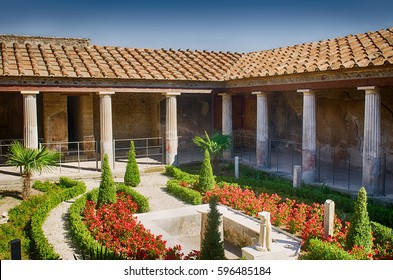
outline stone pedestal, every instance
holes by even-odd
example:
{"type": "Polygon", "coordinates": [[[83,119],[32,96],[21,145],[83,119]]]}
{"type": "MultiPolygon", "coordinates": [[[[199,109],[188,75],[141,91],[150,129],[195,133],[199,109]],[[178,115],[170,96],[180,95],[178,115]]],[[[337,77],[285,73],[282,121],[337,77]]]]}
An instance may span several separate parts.
{"type": "Polygon", "coordinates": [[[169,93],[165,93],[166,99],[166,164],[171,165],[176,165],[178,162],[177,156],[178,150],[178,146],[177,123],[177,107],[176,96],[178,96],[182,93],[176,93],[173,92],[169,93]]]}
{"type": "Polygon", "coordinates": [[[303,92],[303,127],[302,150],[302,178],[304,182],[308,183],[312,183],[316,181],[316,101],[315,92],[308,89],[298,90],[298,92],[303,92]]]}
{"type": "Polygon", "coordinates": [[[358,90],[365,90],[365,103],[364,126],[363,158],[363,164],[362,183],[366,188],[368,194],[373,195],[380,195],[384,193],[380,186],[381,160],[381,152],[380,148],[381,144],[381,114],[380,107],[381,105],[379,89],[373,86],[366,87],[358,87],[358,90]]]}
{"type": "Polygon", "coordinates": [[[37,112],[37,106],[36,97],[39,92],[37,91],[20,91],[23,96],[24,116],[24,146],[28,148],[32,148],[34,149],[38,148],[38,135],[37,112]]]}
{"type": "Polygon", "coordinates": [[[297,165],[294,165],[293,168],[293,187],[296,188],[300,187],[301,185],[301,177],[302,175],[301,170],[301,166],[297,165]]]}
{"type": "MultiPolygon", "coordinates": [[[[222,96],[222,134],[229,135],[233,136],[232,135],[232,97],[230,94],[224,93],[219,95],[222,96]]],[[[233,141],[232,141],[229,149],[225,151],[224,150],[223,157],[225,160],[231,160],[232,155],[232,151],[233,141]]]]}
{"type": "Polygon", "coordinates": [[[268,168],[269,158],[269,152],[268,129],[268,111],[267,98],[267,94],[263,92],[253,92],[257,97],[257,126],[256,131],[257,135],[256,140],[256,154],[257,166],[264,168],[268,168]]]}
{"type": "Polygon", "coordinates": [[[329,236],[333,236],[334,230],[334,223],[335,209],[335,205],[334,201],[330,200],[326,200],[324,204],[324,237],[326,238],[329,236]]]}
{"type": "Polygon", "coordinates": [[[109,163],[110,168],[113,169],[114,158],[113,143],[113,139],[112,116],[112,104],[111,97],[115,92],[99,92],[100,100],[100,118],[101,148],[101,162],[106,154],[108,155],[109,163]]]}

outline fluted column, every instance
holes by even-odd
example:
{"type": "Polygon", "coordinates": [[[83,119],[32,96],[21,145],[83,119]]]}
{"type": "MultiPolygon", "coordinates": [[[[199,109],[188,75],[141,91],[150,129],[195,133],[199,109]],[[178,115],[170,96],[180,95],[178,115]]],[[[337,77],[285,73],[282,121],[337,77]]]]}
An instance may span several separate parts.
{"type": "MultiPolygon", "coordinates": [[[[218,94],[223,97],[222,98],[222,134],[228,135],[232,135],[232,97],[231,95],[226,93],[221,93],[223,94],[218,94]]],[[[232,156],[232,151],[233,141],[231,143],[231,147],[223,153],[223,158],[226,160],[231,160],[232,156]]]]}
{"type": "Polygon", "coordinates": [[[112,103],[111,99],[114,92],[99,92],[98,94],[100,98],[100,118],[101,150],[101,162],[103,159],[105,154],[109,155],[108,156],[109,164],[111,169],[113,169],[114,158],[113,147],[113,137],[112,114],[112,103]]]}
{"type": "Polygon", "coordinates": [[[368,194],[373,195],[378,195],[382,194],[382,190],[380,190],[380,182],[379,182],[381,170],[381,153],[380,149],[381,143],[381,113],[380,108],[381,104],[380,97],[380,93],[379,89],[373,86],[366,87],[358,87],[358,90],[365,90],[365,103],[364,126],[363,155],[363,164],[362,183],[366,188],[368,194]]]}
{"type": "Polygon", "coordinates": [[[164,94],[166,97],[166,164],[171,165],[176,165],[178,162],[177,156],[178,152],[178,146],[177,123],[177,103],[176,96],[178,96],[182,93],[169,92],[164,94]]]}
{"type": "Polygon", "coordinates": [[[23,96],[23,100],[24,112],[23,110],[24,118],[24,146],[28,148],[38,148],[38,135],[37,112],[37,106],[36,97],[39,92],[37,91],[20,91],[23,96]]]}
{"type": "Polygon", "coordinates": [[[253,92],[257,97],[257,128],[256,135],[257,133],[256,142],[256,158],[258,166],[264,168],[268,168],[269,149],[268,134],[268,111],[267,94],[264,92],[253,92]]]}
{"type": "Polygon", "coordinates": [[[309,89],[303,89],[297,91],[303,93],[303,122],[302,153],[302,178],[305,183],[312,183],[316,181],[316,99],[315,92],[309,89]]]}

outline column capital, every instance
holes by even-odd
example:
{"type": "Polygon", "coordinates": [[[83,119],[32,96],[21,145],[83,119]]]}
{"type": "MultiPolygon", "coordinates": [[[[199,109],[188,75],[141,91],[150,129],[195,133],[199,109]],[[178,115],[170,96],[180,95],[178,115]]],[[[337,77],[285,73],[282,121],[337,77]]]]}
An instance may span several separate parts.
{"type": "Polygon", "coordinates": [[[223,97],[224,98],[228,98],[232,96],[232,94],[228,93],[219,93],[218,95],[223,97]]]}
{"type": "Polygon", "coordinates": [[[39,91],[21,91],[21,94],[24,95],[38,95],[39,93],[39,91]]]}
{"type": "Polygon", "coordinates": [[[102,96],[114,95],[116,93],[114,92],[110,92],[105,91],[101,92],[98,92],[97,95],[102,96]]]}
{"type": "Polygon", "coordinates": [[[161,94],[167,97],[174,96],[178,96],[182,94],[179,92],[165,92],[161,94]]]}
{"type": "Polygon", "coordinates": [[[305,95],[314,95],[315,93],[315,91],[311,89],[300,89],[296,91],[299,93],[303,93],[305,95]]]}
{"type": "Polygon", "coordinates": [[[381,89],[375,86],[360,86],[362,87],[357,87],[357,90],[363,91],[367,94],[379,93],[380,90],[381,89]]]}
{"type": "Polygon", "coordinates": [[[263,91],[258,91],[256,92],[252,92],[252,95],[261,96],[267,96],[267,92],[263,91]]]}

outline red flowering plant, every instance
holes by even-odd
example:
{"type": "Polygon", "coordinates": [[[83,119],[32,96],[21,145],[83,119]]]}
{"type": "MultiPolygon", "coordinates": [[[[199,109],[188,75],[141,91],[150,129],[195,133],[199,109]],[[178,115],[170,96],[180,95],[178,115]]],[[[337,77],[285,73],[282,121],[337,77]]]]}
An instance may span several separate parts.
{"type": "Polygon", "coordinates": [[[136,259],[140,260],[151,259],[182,259],[183,255],[180,245],[170,248],[166,248],[166,241],[162,240],[162,235],[155,236],[141,224],[133,214],[137,211],[137,205],[130,196],[120,192],[117,196],[117,203],[104,205],[97,210],[95,203],[91,201],[87,201],[85,209],[83,214],[85,219],[85,223],[94,238],[101,244],[112,250],[116,253],[124,255],[129,259],[136,259]]]}

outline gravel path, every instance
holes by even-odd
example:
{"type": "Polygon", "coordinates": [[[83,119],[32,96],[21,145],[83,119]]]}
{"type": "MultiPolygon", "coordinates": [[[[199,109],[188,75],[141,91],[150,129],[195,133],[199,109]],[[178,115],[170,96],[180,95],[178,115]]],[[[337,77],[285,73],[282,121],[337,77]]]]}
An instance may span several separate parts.
{"type": "MultiPolygon", "coordinates": [[[[63,260],[74,260],[74,254],[80,259],[80,253],[75,245],[71,240],[71,235],[69,231],[68,210],[75,199],[67,201],[63,202],[57,207],[52,210],[43,225],[43,231],[50,244],[52,244],[55,250],[63,260]]],[[[151,211],[156,211],[187,206],[188,205],[168,194],[164,190],[168,177],[160,173],[148,173],[144,174],[141,174],[141,182],[139,186],[134,189],[148,198],[151,211]]],[[[99,180],[94,180],[84,180],[88,191],[99,186],[99,180]]]]}

